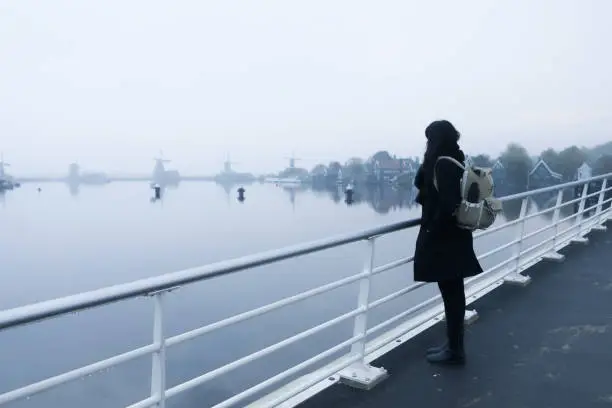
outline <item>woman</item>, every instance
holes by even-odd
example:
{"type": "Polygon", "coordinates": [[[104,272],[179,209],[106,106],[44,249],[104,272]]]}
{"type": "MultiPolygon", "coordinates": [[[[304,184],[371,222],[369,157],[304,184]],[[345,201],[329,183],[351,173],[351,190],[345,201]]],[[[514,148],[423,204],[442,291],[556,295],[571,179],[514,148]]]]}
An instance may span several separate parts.
{"type": "Polygon", "coordinates": [[[443,301],[446,318],[447,342],[442,346],[432,348],[427,351],[428,362],[442,364],[461,364],[465,363],[464,342],[465,292],[463,279],[483,272],[474,252],[472,232],[458,227],[453,213],[461,202],[460,185],[463,170],[450,160],[437,160],[441,156],[449,156],[463,163],[466,158],[458,145],[459,133],[449,121],[441,120],[431,123],[426,129],[427,146],[422,165],[419,169],[415,178],[415,186],[420,190],[416,201],[422,205],[422,221],[416,245],[414,264],[414,280],[424,282],[437,282],[443,301]],[[436,176],[437,189],[434,185],[434,171],[436,176]]]}

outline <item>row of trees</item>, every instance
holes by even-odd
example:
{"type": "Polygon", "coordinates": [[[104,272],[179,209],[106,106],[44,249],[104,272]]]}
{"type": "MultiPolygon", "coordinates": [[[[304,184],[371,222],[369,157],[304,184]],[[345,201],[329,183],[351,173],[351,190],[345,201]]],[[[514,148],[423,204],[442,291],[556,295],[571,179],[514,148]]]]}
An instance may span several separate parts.
{"type": "MultiPolygon", "coordinates": [[[[574,146],[558,151],[551,148],[545,150],[536,158],[532,158],[524,147],[518,144],[514,143],[508,146],[498,159],[504,167],[508,181],[519,189],[526,188],[528,176],[535,165],[537,160],[543,159],[552,170],[560,174],[565,182],[574,180],[578,169],[583,163],[587,163],[592,167],[594,174],[604,174],[612,172],[612,155],[604,154],[600,154],[596,151],[591,151],[587,149],[574,146]]],[[[476,165],[488,167],[492,166],[495,162],[489,156],[480,154],[472,158],[476,165]]]]}
{"type": "MultiPolygon", "coordinates": [[[[573,180],[579,167],[586,162],[590,164],[595,174],[603,174],[612,172],[612,154],[609,153],[608,144],[591,149],[580,148],[575,145],[559,151],[550,148],[544,151],[537,157],[532,157],[524,147],[517,143],[511,143],[497,159],[485,154],[479,154],[471,157],[475,165],[491,168],[498,159],[504,167],[506,180],[513,186],[512,190],[521,190],[526,188],[529,173],[535,165],[537,160],[541,158],[547,163],[552,170],[562,175],[565,182],[573,180]]],[[[336,160],[327,165],[319,164],[312,169],[311,175],[319,175],[325,173],[337,174],[340,169],[344,177],[355,179],[364,179],[370,170],[369,161],[354,157],[342,164],[336,160]]],[[[370,158],[383,160],[396,159],[388,151],[379,151],[370,158]]],[[[409,159],[416,165],[418,159],[409,159]]]]}
{"type": "Polygon", "coordinates": [[[337,161],[332,161],[329,165],[319,164],[314,167],[311,172],[312,175],[320,175],[326,173],[337,174],[340,170],[345,178],[361,179],[365,177],[369,169],[365,160],[357,157],[352,157],[343,164],[337,161]]]}
{"type": "MultiPolygon", "coordinates": [[[[542,152],[539,157],[545,161],[552,170],[562,175],[564,180],[571,180],[574,176],[578,168],[584,163],[589,161],[589,154],[575,145],[558,152],[551,148],[542,152]]],[[[510,144],[498,159],[507,168],[512,167],[512,173],[516,172],[520,175],[526,176],[535,164],[525,148],[517,144],[510,144]]],[[[494,161],[490,156],[483,154],[472,157],[475,164],[479,166],[489,167],[493,165],[494,161]]]]}

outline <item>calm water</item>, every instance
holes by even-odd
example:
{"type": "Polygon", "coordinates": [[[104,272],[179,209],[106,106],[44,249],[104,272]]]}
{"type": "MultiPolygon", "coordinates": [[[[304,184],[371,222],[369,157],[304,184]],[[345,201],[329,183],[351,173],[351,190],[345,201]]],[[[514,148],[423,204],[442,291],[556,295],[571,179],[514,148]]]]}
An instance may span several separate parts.
{"type": "MultiPolygon", "coordinates": [[[[418,217],[421,209],[413,204],[414,192],[387,189],[358,192],[358,202],[349,207],[337,191],[289,190],[270,185],[248,185],[244,204],[236,200],[235,188],[226,189],[212,183],[191,183],[166,191],[162,201],[150,202],[152,192],[146,183],[118,183],[100,187],[82,187],[76,191],[63,184],[44,184],[39,194],[34,184],[0,195],[0,259],[1,263],[0,310],[151,276],[283,246],[418,217]]],[[[152,342],[153,305],[149,299],[141,298],[0,333],[0,393],[152,342]]],[[[360,271],[362,267],[365,243],[356,244],[184,287],[167,296],[165,312],[169,336],[189,330],[360,271]]],[[[351,285],[232,327],[215,332],[168,349],[168,388],[355,308],[357,285],[351,285]]],[[[143,358],[10,405],[14,407],[116,407],[128,405],[148,396],[150,384],[150,358],[143,358]]],[[[346,322],[170,400],[169,407],[210,406],[352,336],[352,322],[346,322]]],[[[413,254],[416,229],[384,237],[377,242],[376,265],[413,254]]],[[[378,275],[373,282],[373,300],[412,283],[411,265],[378,275]]],[[[427,287],[375,310],[370,321],[373,325],[433,295],[435,289],[427,287]]],[[[476,242],[480,253],[513,239],[517,231],[508,230],[476,242]]],[[[550,221],[550,216],[535,219],[527,225],[530,231],[550,221]]],[[[517,217],[520,202],[505,207],[506,217],[517,217]]],[[[510,254],[510,250],[483,263],[489,267],[510,254]]]]}

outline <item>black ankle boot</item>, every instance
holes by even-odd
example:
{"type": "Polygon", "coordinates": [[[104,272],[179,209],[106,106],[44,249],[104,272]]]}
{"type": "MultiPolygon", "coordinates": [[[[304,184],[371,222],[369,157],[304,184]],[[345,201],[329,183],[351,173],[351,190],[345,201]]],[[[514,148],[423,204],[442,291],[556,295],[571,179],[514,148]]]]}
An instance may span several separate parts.
{"type": "Polygon", "coordinates": [[[427,355],[432,354],[436,354],[441,352],[448,348],[448,341],[446,341],[446,342],[439,346],[432,347],[428,349],[427,349],[426,353],[427,355]]]}
{"type": "Polygon", "coordinates": [[[449,327],[447,332],[449,341],[448,339],[446,346],[438,351],[427,354],[427,359],[430,363],[448,365],[462,365],[465,363],[464,340],[464,328],[462,323],[461,325],[449,327]]]}
{"type": "Polygon", "coordinates": [[[461,365],[465,364],[465,355],[463,350],[453,350],[450,348],[446,348],[436,353],[428,354],[427,357],[428,362],[433,364],[450,365],[461,365]]]}

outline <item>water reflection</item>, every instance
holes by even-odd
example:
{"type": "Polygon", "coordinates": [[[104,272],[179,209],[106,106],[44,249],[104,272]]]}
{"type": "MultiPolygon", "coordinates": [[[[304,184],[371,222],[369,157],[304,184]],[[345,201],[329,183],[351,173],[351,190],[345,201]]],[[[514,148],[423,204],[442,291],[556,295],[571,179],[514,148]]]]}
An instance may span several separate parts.
{"type": "MultiPolygon", "coordinates": [[[[389,212],[401,209],[411,209],[416,206],[415,200],[418,189],[414,188],[402,188],[389,185],[375,185],[354,187],[352,194],[349,196],[342,185],[322,186],[311,186],[303,184],[279,185],[277,187],[287,193],[288,199],[294,211],[300,195],[307,193],[319,197],[325,197],[337,204],[342,204],[347,206],[360,205],[367,205],[377,213],[382,214],[388,214],[389,212]]],[[[226,192],[229,196],[229,191],[227,188],[226,192]]]]}
{"type": "Polygon", "coordinates": [[[536,204],[538,208],[542,210],[552,208],[556,203],[558,193],[555,191],[551,192],[543,193],[530,197],[530,201],[532,201],[536,204]]]}
{"type": "Polygon", "coordinates": [[[297,196],[309,190],[308,186],[301,184],[297,184],[295,185],[288,185],[280,186],[288,195],[293,211],[295,211],[296,205],[297,196]]]}
{"type": "MultiPolygon", "coordinates": [[[[360,185],[353,187],[353,192],[349,199],[344,186],[340,185],[322,186],[302,184],[288,185],[281,185],[271,186],[278,188],[285,192],[293,210],[299,205],[299,195],[308,194],[318,197],[326,197],[336,204],[349,206],[367,206],[377,213],[382,215],[401,210],[410,210],[419,206],[415,201],[418,190],[414,186],[406,187],[387,185],[360,185]]],[[[246,205],[246,199],[249,194],[248,186],[254,182],[239,183],[225,182],[215,182],[224,192],[225,200],[228,206],[235,200],[246,205]],[[240,189],[244,189],[242,195],[240,189]]],[[[532,196],[528,201],[527,213],[552,209],[556,203],[557,192],[553,191],[532,196]]],[[[522,199],[502,202],[504,218],[510,221],[518,219],[520,215],[522,199]]],[[[154,189],[150,189],[148,200],[152,203],[162,203],[167,194],[172,194],[172,190],[180,190],[180,185],[160,185],[160,197],[156,199],[154,189]]],[[[564,191],[563,204],[572,200],[581,195],[581,189],[568,188],[564,191]]],[[[82,183],[67,183],[71,197],[78,197],[82,192],[82,183]]],[[[566,216],[576,212],[579,206],[578,202],[561,208],[561,214],[566,216]]],[[[585,208],[597,206],[598,196],[593,196],[586,201],[585,208]]],[[[0,192],[0,205],[6,208],[6,201],[5,192],[0,192]]],[[[269,199],[265,196],[258,196],[256,192],[250,199],[259,201],[269,199]]],[[[541,215],[549,220],[553,217],[554,210],[541,215]]],[[[499,196],[518,193],[515,191],[502,191],[499,196]]],[[[589,193],[596,192],[600,185],[589,189],[589,193]]],[[[612,198],[612,191],[607,194],[605,198],[612,198]]],[[[197,183],[203,185],[208,183],[197,183]]],[[[104,187],[109,185],[98,185],[104,187]]]]}
{"type": "MultiPolygon", "coordinates": [[[[530,197],[527,201],[526,214],[537,212],[543,213],[539,216],[543,219],[550,220],[554,217],[554,208],[557,202],[558,191],[542,193],[530,197]]],[[[576,213],[579,209],[579,202],[572,204],[566,204],[580,196],[573,189],[569,188],[563,191],[560,212],[559,210],[560,218],[564,218],[576,213]]],[[[502,204],[504,218],[509,221],[517,220],[520,216],[522,202],[522,198],[509,201],[504,201],[502,204]]],[[[597,204],[597,197],[586,200],[585,208],[591,208],[597,204]]],[[[590,216],[595,210],[594,208],[585,215],[590,216]]]]}
{"type": "MultiPolygon", "coordinates": [[[[417,192],[416,187],[404,188],[388,185],[366,185],[355,187],[351,199],[348,199],[343,186],[311,186],[304,184],[279,185],[276,186],[286,192],[293,210],[295,210],[299,195],[306,193],[327,197],[337,204],[354,205],[367,205],[379,214],[384,214],[401,209],[411,209],[416,206],[415,200],[417,192]]],[[[239,190],[253,183],[216,182],[215,184],[223,189],[226,201],[228,205],[235,199],[239,202],[245,202],[247,192],[245,188],[243,199],[239,190]]],[[[168,192],[170,186],[161,186],[161,198],[157,200],[152,192],[150,201],[154,203],[162,200],[168,192]]],[[[78,184],[69,184],[71,195],[76,197],[80,192],[80,188],[78,184]]],[[[179,185],[171,187],[178,190],[179,185]]]]}
{"type": "Polygon", "coordinates": [[[82,187],[89,188],[103,188],[109,185],[109,182],[101,183],[84,183],[78,180],[70,180],[70,179],[65,182],[65,184],[68,188],[69,192],[72,197],[78,197],[81,193],[82,187]]]}
{"type": "MultiPolygon", "coordinates": [[[[392,211],[403,209],[411,209],[417,205],[414,201],[418,190],[414,187],[405,188],[388,185],[363,185],[354,187],[352,196],[348,199],[343,185],[321,186],[311,186],[306,184],[282,185],[275,186],[286,193],[293,210],[295,210],[299,200],[299,196],[303,194],[312,194],[319,197],[326,197],[335,203],[349,206],[366,205],[379,214],[387,214],[392,211]]],[[[234,200],[241,203],[245,203],[248,193],[246,187],[253,184],[252,182],[243,183],[223,182],[214,183],[223,190],[226,202],[229,206],[234,200]],[[243,189],[243,195],[239,192],[243,189]]],[[[180,184],[170,185],[160,185],[159,199],[156,197],[155,190],[151,186],[148,200],[152,203],[162,203],[167,194],[172,194],[172,190],[179,190],[180,184]]],[[[78,197],[82,192],[82,184],[77,182],[67,183],[71,197],[78,197]]],[[[266,200],[266,197],[253,197],[258,200],[266,200]]],[[[0,202],[5,203],[3,195],[0,202]]]]}
{"type": "Polygon", "coordinates": [[[352,200],[347,200],[345,192],[342,186],[320,187],[313,187],[312,190],[316,192],[323,193],[336,203],[344,202],[347,205],[367,205],[379,214],[386,214],[392,211],[403,209],[411,209],[417,205],[415,202],[416,196],[418,190],[413,187],[405,188],[388,185],[363,185],[354,188],[352,196],[352,200]]]}
{"type": "Polygon", "coordinates": [[[223,189],[227,205],[230,205],[234,199],[240,203],[244,203],[246,199],[247,191],[245,187],[246,186],[252,185],[252,182],[237,183],[230,181],[222,181],[218,180],[214,183],[223,189]]]}
{"type": "Polygon", "coordinates": [[[76,197],[79,195],[80,191],[80,183],[71,181],[70,180],[67,184],[69,189],[70,195],[74,197],[76,197]]]}
{"type": "Polygon", "coordinates": [[[505,217],[509,221],[517,220],[520,216],[521,206],[521,200],[512,200],[510,201],[506,201],[502,203],[502,211],[505,217]]]}
{"type": "MultiPolygon", "coordinates": [[[[348,196],[342,186],[320,187],[314,186],[310,188],[302,187],[301,191],[312,190],[316,195],[329,197],[333,202],[338,203],[344,202],[348,205],[366,204],[376,212],[380,214],[387,214],[392,211],[404,209],[411,209],[419,205],[415,202],[418,191],[415,187],[403,187],[388,185],[363,185],[354,189],[351,199],[347,200],[348,196]]],[[[553,209],[556,204],[558,191],[551,191],[532,196],[527,201],[526,214],[551,210],[541,215],[547,219],[552,219],[554,213],[553,209]]],[[[509,221],[519,219],[521,211],[522,199],[517,199],[502,202],[504,218],[509,221]]],[[[566,203],[580,196],[581,192],[577,192],[572,189],[567,189],[563,191],[562,203],[566,203]]],[[[579,203],[561,207],[560,212],[561,216],[568,216],[578,211],[579,203]]],[[[585,208],[591,208],[597,204],[598,197],[594,196],[586,200],[585,208]]],[[[589,194],[595,192],[597,188],[589,189],[589,194]]],[[[295,198],[293,194],[291,198],[293,205],[295,198]]],[[[516,191],[508,194],[516,194],[516,191]]]]}
{"type": "Polygon", "coordinates": [[[166,185],[159,185],[151,188],[151,196],[149,200],[152,204],[158,202],[163,205],[163,200],[165,196],[167,189],[166,185]]]}

